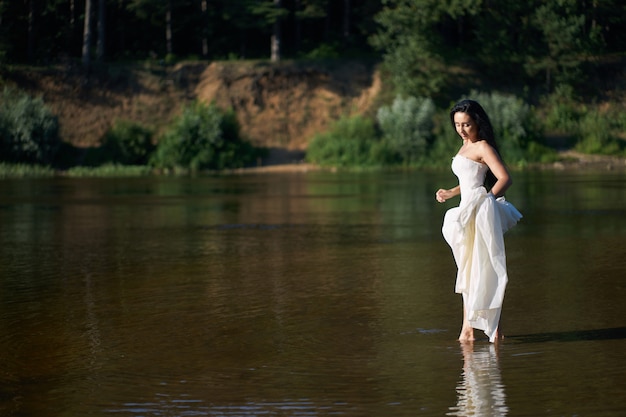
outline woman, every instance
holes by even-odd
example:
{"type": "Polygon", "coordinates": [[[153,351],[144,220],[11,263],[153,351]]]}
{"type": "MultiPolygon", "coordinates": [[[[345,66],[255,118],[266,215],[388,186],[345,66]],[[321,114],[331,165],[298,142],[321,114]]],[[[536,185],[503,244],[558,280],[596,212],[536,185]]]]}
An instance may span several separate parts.
{"type": "Polygon", "coordinates": [[[474,341],[474,328],[483,330],[492,343],[502,337],[498,329],[505,289],[508,279],[503,234],[523,217],[516,208],[504,200],[504,194],[512,183],[509,173],[500,157],[489,118],[478,102],[471,100],[462,100],[451,109],[450,116],[452,124],[463,143],[452,163],[452,170],[459,180],[459,185],[450,189],[439,189],[436,193],[436,198],[439,203],[461,194],[460,205],[447,211],[442,228],[443,235],[452,250],[458,269],[455,290],[463,296],[463,323],[459,341],[474,341]]]}

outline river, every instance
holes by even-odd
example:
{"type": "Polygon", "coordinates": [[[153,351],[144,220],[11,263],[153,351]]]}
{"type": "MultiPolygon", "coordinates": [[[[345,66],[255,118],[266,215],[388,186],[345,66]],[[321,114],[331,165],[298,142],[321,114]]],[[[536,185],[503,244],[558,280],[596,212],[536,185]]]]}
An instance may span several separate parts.
{"type": "Polygon", "coordinates": [[[461,322],[461,298],[454,292],[455,264],[440,231],[443,214],[456,202],[435,203],[435,189],[455,185],[449,172],[340,173],[316,172],[210,176],[192,178],[32,179],[0,181],[0,415],[5,416],[370,416],[624,416],[626,384],[626,181],[622,173],[546,172],[514,172],[515,183],[506,196],[525,216],[506,236],[509,279],[502,318],[504,341],[496,346],[481,338],[469,346],[456,342],[461,322]]]}

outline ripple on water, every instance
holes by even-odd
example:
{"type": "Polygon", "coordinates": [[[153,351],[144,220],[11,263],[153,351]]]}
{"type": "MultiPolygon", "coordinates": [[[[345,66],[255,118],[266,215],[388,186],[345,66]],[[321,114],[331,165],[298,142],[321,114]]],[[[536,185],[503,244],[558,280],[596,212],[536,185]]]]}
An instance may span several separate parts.
{"type": "Polygon", "coordinates": [[[390,177],[329,175],[322,181],[307,177],[254,177],[64,182],[68,200],[48,190],[44,195],[55,211],[36,209],[39,191],[23,198],[35,209],[25,213],[20,202],[0,212],[3,269],[0,273],[0,415],[37,416],[112,414],[118,416],[367,416],[472,415],[479,406],[483,415],[581,415],[622,416],[623,410],[626,339],[623,328],[624,296],[623,217],[605,207],[606,201],[622,201],[616,186],[608,200],[587,182],[524,183],[523,175],[515,184],[525,221],[506,238],[510,277],[504,316],[509,337],[497,348],[481,339],[468,350],[454,340],[460,323],[460,299],[453,291],[455,267],[439,231],[445,207],[433,205],[432,190],[451,178],[402,173],[390,177]],[[565,213],[552,203],[555,192],[591,207],[565,213]],[[130,192],[135,185],[144,191],[137,197],[130,192]]]}

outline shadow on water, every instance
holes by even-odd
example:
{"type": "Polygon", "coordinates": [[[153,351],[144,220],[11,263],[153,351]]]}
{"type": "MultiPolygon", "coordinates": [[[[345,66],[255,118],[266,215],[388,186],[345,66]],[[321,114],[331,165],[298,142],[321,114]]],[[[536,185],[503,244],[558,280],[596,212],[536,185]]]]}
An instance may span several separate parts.
{"type": "Polygon", "coordinates": [[[605,340],[626,339],[626,327],[619,327],[613,328],[575,331],[556,332],[532,334],[525,335],[507,336],[507,339],[512,339],[518,342],[525,343],[556,342],[588,341],[593,340],[605,340]]]}

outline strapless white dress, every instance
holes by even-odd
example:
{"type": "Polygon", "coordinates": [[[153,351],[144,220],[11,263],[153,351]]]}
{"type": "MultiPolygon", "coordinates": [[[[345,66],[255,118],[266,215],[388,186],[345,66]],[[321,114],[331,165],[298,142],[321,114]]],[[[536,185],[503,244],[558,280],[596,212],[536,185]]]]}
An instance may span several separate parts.
{"type": "Polygon", "coordinates": [[[508,280],[504,240],[504,233],[516,224],[523,217],[519,211],[502,197],[496,198],[484,188],[483,184],[488,168],[485,164],[480,163],[458,154],[452,160],[452,170],[459,180],[461,195],[460,205],[447,211],[443,223],[442,232],[446,242],[450,245],[458,270],[455,291],[463,295],[466,315],[473,328],[483,330],[492,343],[495,339],[495,335],[499,322],[506,286],[508,280]]]}

